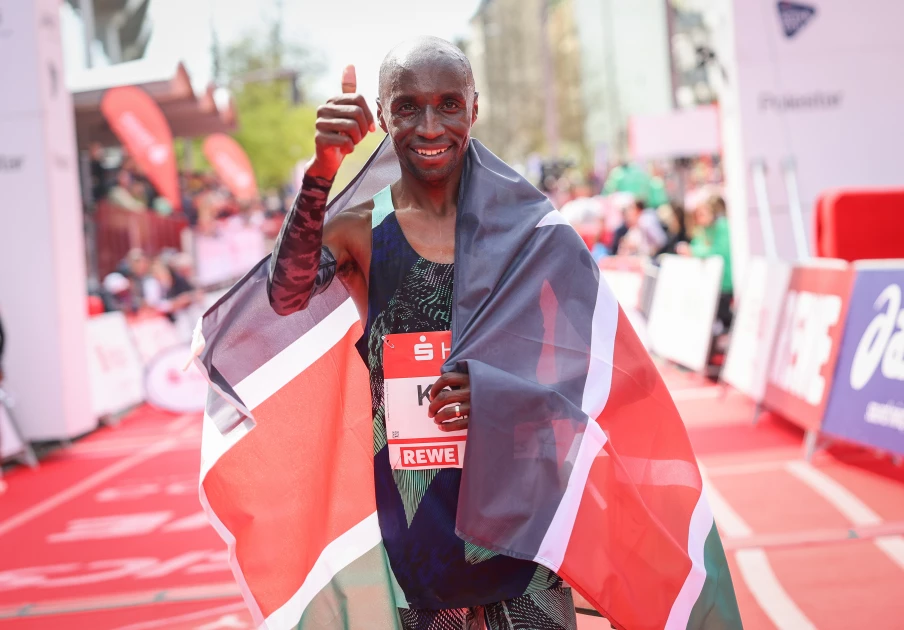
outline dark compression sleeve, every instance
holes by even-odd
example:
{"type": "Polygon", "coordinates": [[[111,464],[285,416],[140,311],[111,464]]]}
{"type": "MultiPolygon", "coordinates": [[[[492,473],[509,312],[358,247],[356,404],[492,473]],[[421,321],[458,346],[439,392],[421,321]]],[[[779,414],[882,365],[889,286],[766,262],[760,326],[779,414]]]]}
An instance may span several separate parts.
{"type": "Polygon", "coordinates": [[[322,178],[305,175],[302,186],[294,205],[286,217],[271,258],[268,280],[268,296],[274,311],[281,315],[288,315],[306,308],[311,298],[328,287],[335,273],[336,260],[327,248],[322,245],[322,235],[327,201],[332,182],[322,178]]]}

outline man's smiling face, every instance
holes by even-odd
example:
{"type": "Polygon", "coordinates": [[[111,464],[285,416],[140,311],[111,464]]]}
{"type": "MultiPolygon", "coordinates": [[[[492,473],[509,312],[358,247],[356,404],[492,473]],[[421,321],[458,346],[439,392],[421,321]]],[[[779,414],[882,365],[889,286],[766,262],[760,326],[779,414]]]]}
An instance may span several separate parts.
{"type": "Polygon", "coordinates": [[[390,136],[402,167],[421,181],[438,184],[447,180],[461,168],[468,147],[471,127],[477,116],[476,94],[470,68],[461,52],[446,42],[439,43],[429,39],[402,46],[391,52],[381,68],[378,116],[381,126],[390,136]]]}

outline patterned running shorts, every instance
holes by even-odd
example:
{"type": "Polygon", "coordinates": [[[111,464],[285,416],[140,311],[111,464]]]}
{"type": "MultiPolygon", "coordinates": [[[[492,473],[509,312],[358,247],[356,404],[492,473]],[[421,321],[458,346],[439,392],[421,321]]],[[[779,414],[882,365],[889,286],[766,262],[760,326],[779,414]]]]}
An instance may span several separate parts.
{"type": "Polygon", "coordinates": [[[470,608],[436,610],[414,609],[399,609],[404,630],[576,630],[577,626],[575,609],[570,588],[560,587],[528,594],[509,600],[489,605],[470,608]]]}

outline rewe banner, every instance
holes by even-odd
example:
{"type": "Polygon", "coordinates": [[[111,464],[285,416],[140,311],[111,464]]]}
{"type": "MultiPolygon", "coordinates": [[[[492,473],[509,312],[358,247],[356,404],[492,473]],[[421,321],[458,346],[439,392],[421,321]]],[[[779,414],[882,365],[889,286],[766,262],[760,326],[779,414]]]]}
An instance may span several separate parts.
{"type": "Polygon", "coordinates": [[[176,159],[174,153],[171,129],[162,111],[149,95],[139,88],[132,86],[111,88],[105,93],[101,103],[101,110],[110,127],[122,143],[130,156],[134,158],[156,189],[177,209],[181,208],[181,198],[179,192],[176,159]]]}
{"type": "Polygon", "coordinates": [[[764,406],[807,430],[819,430],[832,384],[835,368],[853,283],[854,271],[845,262],[828,260],[819,266],[799,266],[793,269],[777,328],[773,353],[770,361],[764,398],[764,406]]]}
{"type": "Polygon", "coordinates": [[[865,263],[856,265],[857,271],[835,379],[823,426],[825,432],[893,453],[904,454],[904,260],[893,263],[865,263]]]}
{"type": "Polygon", "coordinates": [[[204,141],[203,150],[206,157],[213,167],[216,173],[237,199],[241,201],[254,200],[258,194],[258,188],[252,167],[249,158],[241,146],[232,138],[226,134],[218,133],[208,136],[204,141]]]}

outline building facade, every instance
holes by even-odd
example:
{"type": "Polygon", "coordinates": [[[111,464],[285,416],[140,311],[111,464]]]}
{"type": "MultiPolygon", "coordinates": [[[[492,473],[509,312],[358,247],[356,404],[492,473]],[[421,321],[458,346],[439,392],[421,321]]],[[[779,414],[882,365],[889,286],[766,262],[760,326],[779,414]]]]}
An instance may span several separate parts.
{"type": "Polygon", "coordinates": [[[585,139],[597,157],[597,162],[610,162],[626,159],[629,153],[628,118],[633,115],[665,113],[673,108],[672,70],[670,62],[668,10],[665,0],[572,0],[581,60],[581,88],[585,113],[585,139]]]}
{"type": "Polygon", "coordinates": [[[466,48],[474,70],[479,96],[480,113],[474,134],[496,153],[511,163],[523,163],[532,153],[547,157],[579,157],[584,148],[584,125],[583,102],[580,90],[580,53],[574,21],[573,0],[484,0],[472,20],[470,35],[466,48]]]}

